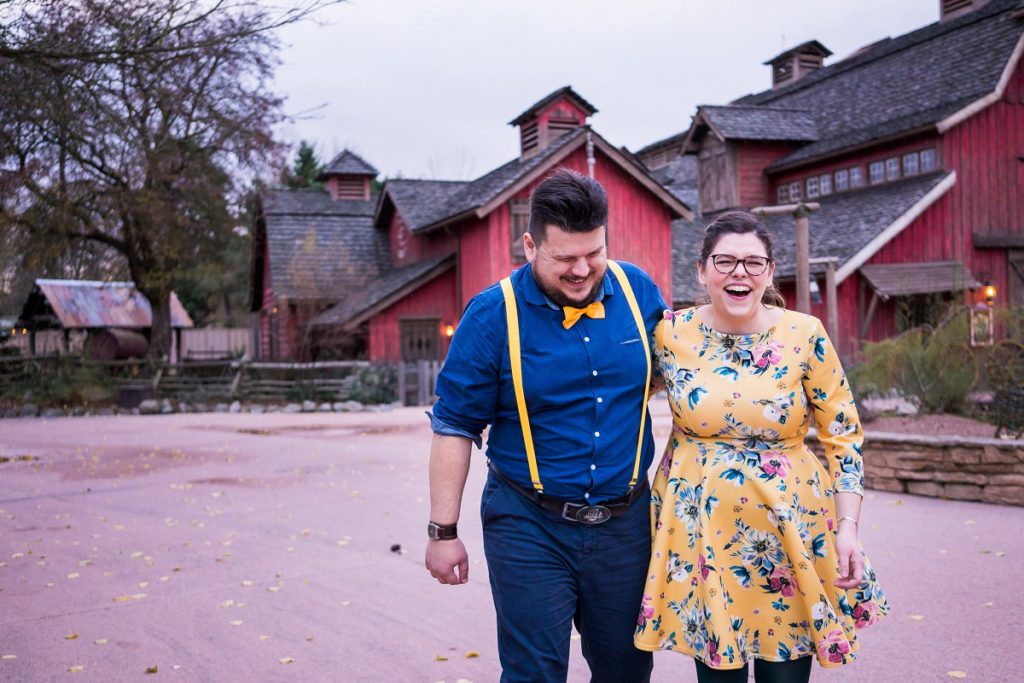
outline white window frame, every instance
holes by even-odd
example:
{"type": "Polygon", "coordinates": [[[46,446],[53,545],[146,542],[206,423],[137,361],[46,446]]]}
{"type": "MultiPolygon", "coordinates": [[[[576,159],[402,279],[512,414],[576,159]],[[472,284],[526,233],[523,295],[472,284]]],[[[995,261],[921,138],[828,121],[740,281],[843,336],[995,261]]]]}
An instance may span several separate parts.
{"type": "Polygon", "coordinates": [[[886,181],[898,180],[901,176],[901,162],[899,157],[891,157],[886,159],[885,163],[886,167],[886,181]]]}
{"type": "Polygon", "coordinates": [[[792,181],[789,185],[789,194],[790,202],[798,202],[802,200],[802,183],[799,181],[792,181]]]}
{"type": "Polygon", "coordinates": [[[920,174],[919,156],[917,152],[911,152],[913,153],[904,154],[902,158],[903,171],[903,175],[908,177],[920,174]]]}
{"type": "Polygon", "coordinates": [[[877,161],[869,163],[869,176],[870,184],[873,185],[879,184],[885,181],[885,161],[877,161]]]}
{"type": "Polygon", "coordinates": [[[788,191],[789,187],[788,184],[782,184],[777,187],[777,204],[782,205],[788,203],[789,199],[789,195],[788,191]]]}
{"type": "Polygon", "coordinates": [[[862,167],[858,166],[849,168],[850,185],[849,183],[851,189],[861,188],[865,186],[865,181],[862,167]]]}
{"type": "Polygon", "coordinates": [[[836,192],[843,192],[850,189],[850,176],[849,169],[841,169],[834,172],[835,183],[834,184],[836,192]]]}
{"type": "Polygon", "coordinates": [[[816,198],[820,196],[819,189],[819,182],[817,176],[807,178],[806,183],[806,194],[807,198],[816,198]]]}
{"type": "Polygon", "coordinates": [[[933,148],[927,148],[920,151],[920,161],[919,165],[920,169],[920,173],[927,173],[936,170],[938,167],[936,150],[933,148]]]}
{"type": "Polygon", "coordinates": [[[832,177],[830,173],[820,175],[819,182],[820,194],[823,196],[827,196],[833,194],[832,177]]]}

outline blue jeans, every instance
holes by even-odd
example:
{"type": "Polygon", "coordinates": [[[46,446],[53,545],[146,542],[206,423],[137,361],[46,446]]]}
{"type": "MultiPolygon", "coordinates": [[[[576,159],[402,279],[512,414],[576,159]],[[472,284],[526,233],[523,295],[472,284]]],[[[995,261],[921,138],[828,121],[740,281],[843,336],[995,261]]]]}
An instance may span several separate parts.
{"type": "Polygon", "coordinates": [[[592,527],[561,519],[558,515],[540,507],[490,472],[481,501],[484,545],[497,620],[498,644],[503,683],[566,681],[572,622],[580,633],[583,654],[591,670],[593,683],[647,683],[653,667],[653,655],[634,648],[633,635],[640,609],[651,550],[649,498],[641,497],[621,516],[592,527]]]}

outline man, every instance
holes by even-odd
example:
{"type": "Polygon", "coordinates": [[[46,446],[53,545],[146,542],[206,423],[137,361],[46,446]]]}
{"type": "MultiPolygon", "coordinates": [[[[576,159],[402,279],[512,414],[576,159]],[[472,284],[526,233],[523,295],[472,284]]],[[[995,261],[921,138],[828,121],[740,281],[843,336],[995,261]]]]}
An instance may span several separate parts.
{"type": "Polygon", "coordinates": [[[528,264],[473,298],[464,313],[437,384],[438,399],[431,417],[434,436],[430,456],[431,517],[425,566],[444,585],[468,581],[468,557],[456,527],[473,443],[480,447],[482,430],[490,424],[487,455],[490,469],[481,504],[484,544],[497,620],[502,682],[566,680],[571,624],[575,622],[594,681],[621,683],[649,681],[652,656],[634,648],[632,641],[650,555],[649,495],[646,474],[653,457],[653,440],[646,410],[651,365],[648,341],[666,306],[651,278],[633,265],[608,262],[606,234],[607,194],[597,181],[563,169],[540,183],[532,194],[529,232],[522,237],[528,264]]]}

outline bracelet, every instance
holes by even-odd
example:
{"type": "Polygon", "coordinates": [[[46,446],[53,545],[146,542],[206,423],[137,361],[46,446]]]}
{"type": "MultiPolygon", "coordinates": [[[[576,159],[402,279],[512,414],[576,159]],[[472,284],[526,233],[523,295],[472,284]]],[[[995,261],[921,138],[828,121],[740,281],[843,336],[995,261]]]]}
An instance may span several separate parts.
{"type": "Polygon", "coordinates": [[[838,521],[847,520],[851,521],[855,526],[859,526],[858,524],[858,520],[851,516],[846,515],[839,517],[838,521]]]}

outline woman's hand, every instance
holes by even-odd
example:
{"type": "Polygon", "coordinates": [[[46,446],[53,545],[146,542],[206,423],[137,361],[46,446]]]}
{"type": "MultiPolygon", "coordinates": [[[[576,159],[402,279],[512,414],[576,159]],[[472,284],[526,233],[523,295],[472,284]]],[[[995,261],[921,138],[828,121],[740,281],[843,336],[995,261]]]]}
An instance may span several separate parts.
{"type": "Polygon", "coordinates": [[[836,542],[836,549],[838,557],[839,571],[840,576],[834,581],[834,585],[845,590],[857,588],[862,581],[864,572],[864,562],[857,530],[857,525],[848,519],[840,519],[836,542]]]}

